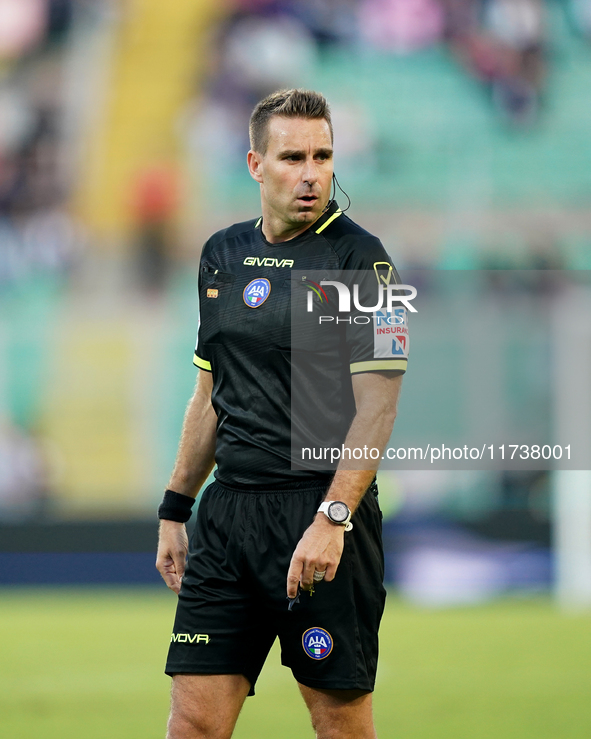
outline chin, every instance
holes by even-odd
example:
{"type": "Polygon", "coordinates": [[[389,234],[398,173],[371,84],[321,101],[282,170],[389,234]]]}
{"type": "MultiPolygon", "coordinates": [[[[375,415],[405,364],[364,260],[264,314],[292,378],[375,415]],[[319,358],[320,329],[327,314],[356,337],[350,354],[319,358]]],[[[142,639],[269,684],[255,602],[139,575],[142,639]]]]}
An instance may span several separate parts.
{"type": "Polygon", "coordinates": [[[312,221],[316,220],[321,214],[323,210],[316,208],[308,210],[298,212],[298,219],[305,222],[312,221]]]}
{"type": "Polygon", "coordinates": [[[292,219],[291,219],[294,224],[298,224],[310,222],[316,218],[311,212],[300,211],[293,215],[292,219]]]}

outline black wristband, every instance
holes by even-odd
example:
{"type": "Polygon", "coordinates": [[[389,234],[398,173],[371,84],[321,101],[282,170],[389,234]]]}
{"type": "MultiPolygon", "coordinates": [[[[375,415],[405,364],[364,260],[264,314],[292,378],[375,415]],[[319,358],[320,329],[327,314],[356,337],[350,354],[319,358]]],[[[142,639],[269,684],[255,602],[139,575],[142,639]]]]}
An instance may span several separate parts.
{"type": "Polygon", "coordinates": [[[171,490],[166,490],[162,501],[158,509],[158,519],[170,520],[183,523],[188,521],[191,515],[191,511],[196,499],[192,497],[177,493],[171,490]]]}

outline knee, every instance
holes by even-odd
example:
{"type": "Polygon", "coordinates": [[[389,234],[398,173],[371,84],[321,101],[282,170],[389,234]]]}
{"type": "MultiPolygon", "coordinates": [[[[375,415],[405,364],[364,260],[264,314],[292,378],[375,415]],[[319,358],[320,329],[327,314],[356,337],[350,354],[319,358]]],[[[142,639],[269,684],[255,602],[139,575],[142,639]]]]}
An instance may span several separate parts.
{"type": "Polygon", "coordinates": [[[202,715],[197,711],[186,712],[181,709],[173,707],[171,711],[168,723],[166,739],[223,739],[224,735],[219,733],[220,726],[210,719],[202,715]]]}
{"type": "Polygon", "coordinates": [[[341,694],[331,695],[311,706],[311,717],[316,739],[376,739],[376,735],[371,708],[371,694],[359,694],[351,692],[346,695],[342,691],[341,694]]]}
{"type": "Polygon", "coordinates": [[[313,722],[313,727],[315,734],[316,739],[342,739],[346,736],[339,731],[339,727],[332,725],[323,725],[323,722],[313,722]]]}
{"type": "Polygon", "coordinates": [[[349,725],[343,725],[334,724],[330,725],[325,725],[313,726],[316,739],[378,739],[373,726],[352,727],[349,725]]]}
{"type": "Polygon", "coordinates": [[[237,718],[250,686],[248,680],[242,675],[187,675],[173,675],[171,698],[171,710],[168,726],[167,739],[230,739],[237,718]]]}
{"type": "Polygon", "coordinates": [[[329,712],[321,718],[315,717],[312,721],[316,739],[375,739],[375,733],[372,723],[368,724],[364,722],[352,721],[347,720],[341,715],[329,712]]]}

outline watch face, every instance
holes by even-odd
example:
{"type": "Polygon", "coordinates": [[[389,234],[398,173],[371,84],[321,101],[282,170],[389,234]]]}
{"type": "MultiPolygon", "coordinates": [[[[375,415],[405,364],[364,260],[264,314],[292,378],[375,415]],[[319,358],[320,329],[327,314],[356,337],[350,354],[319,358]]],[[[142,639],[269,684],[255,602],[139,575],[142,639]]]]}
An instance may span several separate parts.
{"type": "Polygon", "coordinates": [[[342,523],[346,521],[349,515],[349,510],[346,504],[340,501],[336,501],[331,503],[328,509],[329,516],[334,522],[338,523],[342,523]]]}

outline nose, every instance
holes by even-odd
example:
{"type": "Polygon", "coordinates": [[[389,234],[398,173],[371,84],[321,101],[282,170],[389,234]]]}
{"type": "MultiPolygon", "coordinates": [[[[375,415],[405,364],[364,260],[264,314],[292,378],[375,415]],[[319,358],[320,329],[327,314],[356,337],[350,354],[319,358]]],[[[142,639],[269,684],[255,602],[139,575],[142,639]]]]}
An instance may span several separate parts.
{"type": "Polygon", "coordinates": [[[310,186],[316,183],[318,179],[318,175],[317,166],[313,158],[306,159],[305,165],[302,172],[302,180],[310,186]]]}

